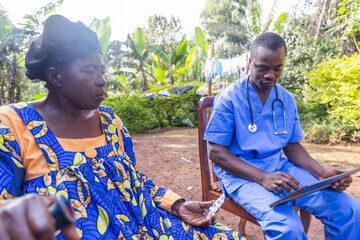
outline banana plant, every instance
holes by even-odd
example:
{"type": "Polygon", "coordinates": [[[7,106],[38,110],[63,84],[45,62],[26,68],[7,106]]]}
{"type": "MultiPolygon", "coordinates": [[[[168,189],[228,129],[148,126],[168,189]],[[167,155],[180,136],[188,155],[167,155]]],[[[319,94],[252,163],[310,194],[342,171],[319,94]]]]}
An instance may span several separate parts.
{"type": "MultiPolygon", "coordinates": [[[[186,35],[184,35],[182,39],[178,45],[176,49],[174,49],[170,55],[165,54],[163,51],[151,45],[147,45],[147,48],[163,60],[163,65],[160,67],[164,70],[165,68],[167,74],[170,79],[170,84],[174,86],[174,76],[176,72],[180,69],[182,60],[183,60],[186,54],[189,42],[186,39],[186,35]]],[[[157,71],[161,72],[162,71],[157,69],[157,71]]]]}
{"type": "Polygon", "coordinates": [[[197,46],[199,46],[201,50],[201,57],[203,58],[207,57],[208,45],[208,43],[206,39],[206,34],[198,27],[196,27],[195,30],[195,37],[197,46]]]}
{"type": "Polygon", "coordinates": [[[91,29],[96,32],[96,33],[98,37],[101,48],[102,54],[104,56],[106,55],[109,44],[111,33],[111,22],[110,17],[106,17],[108,18],[102,19],[104,20],[94,19],[90,25],[90,29],[91,29]]]}
{"type": "Polygon", "coordinates": [[[23,78],[23,69],[24,65],[23,46],[26,36],[24,33],[24,31],[13,26],[8,18],[0,12],[0,79],[0,105],[17,101],[20,101],[21,93],[21,85],[23,78]]]}

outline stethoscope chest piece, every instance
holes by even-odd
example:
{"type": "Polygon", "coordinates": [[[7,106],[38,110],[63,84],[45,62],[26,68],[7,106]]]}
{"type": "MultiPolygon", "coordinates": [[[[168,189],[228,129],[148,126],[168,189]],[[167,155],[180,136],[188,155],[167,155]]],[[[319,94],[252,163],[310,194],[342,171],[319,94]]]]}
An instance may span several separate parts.
{"type": "MultiPolygon", "coordinates": [[[[273,100],[272,105],[272,109],[274,124],[275,131],[275,135],[278,135],[287,134],[286,127],[286,121],[285,106],[283,102],[283,101],[278,98],[278,93],[277,88],[275,83],[274,88],[275,86],[276,98],[273,100]],[[275,103],[278,102],[281,104],[281,105],[283,113],[283,131],[281,132],[278,130],[276,122],[275,109],[275,103]]],[[[249,93],[249,86],[248,88],[249,83],[250,75],[249,76],[246,83],[246,88],[247,98],[250,110],[251,122],[248,126],[248,130],[252,133],[256,132],[257,131],[257,127],[255,123],[254,124],[254,119],[252,109],[249,93]]]]}
{"type": "Polygon", "coordinates": [[[257,131],[257,127],[255,123],[251,124],[248,125],[248,130],[252,133],[256,132],[257,131]]]}

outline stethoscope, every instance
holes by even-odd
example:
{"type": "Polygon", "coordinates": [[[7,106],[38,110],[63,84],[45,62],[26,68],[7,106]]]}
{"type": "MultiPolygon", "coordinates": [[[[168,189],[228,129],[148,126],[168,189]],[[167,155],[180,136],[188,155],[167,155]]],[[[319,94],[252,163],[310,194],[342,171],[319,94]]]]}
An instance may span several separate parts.
{"type": "MultiPolygon", "coordinates": [[[[274,123],[275,129],[275,134],[278,135],[286,134],[286,126],[285,109],[284,104],[282,100],[278,98],[278,93],[276,84],[273,86],[275,87],[276,97],[273,101],[272,104],[272,110],[274,123]],[[279,132],[278,128],[277,128],[275,112],[275,103],[278,102],[281,104],[283,112],[283,115],[284,127],[282,132],[279,132]]],[[[251,124],[248,125],[248,130],[252,133],[256,132],[257,131],[257,127],[254,121],[251,103],[249,93],[249,84],[250,74],[247,79],[246,87],[248,104],[249,104],[251,116],[251,124]]]]}

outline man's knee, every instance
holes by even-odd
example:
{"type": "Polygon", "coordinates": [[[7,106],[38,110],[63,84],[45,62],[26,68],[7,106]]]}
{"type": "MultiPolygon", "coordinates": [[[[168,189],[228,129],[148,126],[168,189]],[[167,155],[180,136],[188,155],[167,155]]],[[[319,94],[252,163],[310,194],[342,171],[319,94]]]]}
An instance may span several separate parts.
{"type": "Polygon", "coordinates": [[[262,229],[267,239],[307,239],[304,230],[301,220],[298,214],[294,211],[292,207],[288,207],[282,206],[284,207],[277,208],[276,210],[272,210],[268,212],[264,216],[264,220],[259,220],[262,229]]]}

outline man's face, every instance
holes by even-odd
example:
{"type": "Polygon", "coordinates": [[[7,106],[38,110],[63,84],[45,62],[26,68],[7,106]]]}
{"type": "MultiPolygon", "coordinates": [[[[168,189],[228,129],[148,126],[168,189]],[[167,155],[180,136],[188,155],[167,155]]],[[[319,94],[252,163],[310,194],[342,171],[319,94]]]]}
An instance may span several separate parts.
{"type": "Polygon", "coordinates": [[[251,56],[250,63],[251,69],[250,71],[251,75],[250,82],[256,91],[265,92],[269,92],[272,88],[280,78],[282,74],[286,55],[285,49],[282,47],[274,51],[261,46],[257,48],[257,53],[255,56],[251,56]]]}

